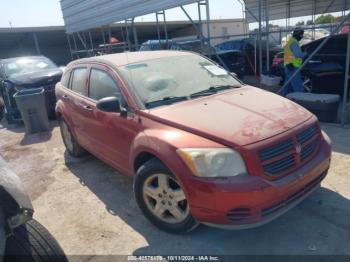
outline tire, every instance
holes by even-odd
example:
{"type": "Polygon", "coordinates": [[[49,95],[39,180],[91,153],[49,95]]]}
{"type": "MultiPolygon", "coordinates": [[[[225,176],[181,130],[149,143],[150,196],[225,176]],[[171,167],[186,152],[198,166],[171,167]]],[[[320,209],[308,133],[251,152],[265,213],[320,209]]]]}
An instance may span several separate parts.
{"type": "Polygon", "coordinates": [[[155,158],[148,161],[139,168],[134,180],[134,192],[137,204],[147,219],[157,227],[166,232],[179,234],[189,232],[200,224],[193,218],[190,212],[190,208],[185,196],[177,179],[163,163],[155,158]],[[168,186],[164,193],[161,188],[158,176],[161,176],[162,180],[165,181],[168,186]],[[153,187],[150,183],[158,183],[157,187],[153,187]],[[152,197],[147,193],[151,187],[152,197]],[[156,215],[157,210],[161,210],[160,215],[156,215]],[[182,199],[184,200],[178,201],[174,198],[182,199]],[[177,218],[172,213],[176,214],[177,218]]]}
{"type": "Polygon", "coordinates": [[[68,261],[61,247],[53,237],[48,231],[48,230],[35,220],[29,220],[26,224],[14,229],[13,234],[7,239],[5,253],[4,262],[11,261],[16,261],[20,262],[29,261],[47,261],[64,262],[68,261]]]}
{"type": "Polygon", "coordinates": [[[86,152],[78,143],[71,132],[67,124],[63,118],[60,118],[59,121],[60,128],[61,134],[62,139],[65,145],[66,149],[71,156],[76,157],[80,157],[86,154],[86,152]]]}
{"type": "Polygon", "coordinates": [[[1,96],[0,98],[0,122],[2,120],[5,114],[5,106],[3,101],[1,96]]]}

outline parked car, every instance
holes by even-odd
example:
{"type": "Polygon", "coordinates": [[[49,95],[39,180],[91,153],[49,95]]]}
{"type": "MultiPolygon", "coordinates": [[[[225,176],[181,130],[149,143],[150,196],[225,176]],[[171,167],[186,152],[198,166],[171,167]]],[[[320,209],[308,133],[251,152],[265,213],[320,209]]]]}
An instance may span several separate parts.
{"type": "MultiPolygon", "coordinates": [[[[346,62],[347,42],[347,35],[341,34],[343,35],[335,35],[331,37],[325,45],[313,58],[305,67],[302,71],[302,75],[304,79],[304,83],[306,90],[315,93],[319,93],[338,94],[343,97],[346,62]]],[[[283,51],[274,57],[272,72],[279,76],[284,76],[284,64],[283,51]]],[[[302,46],[303,51],[310,54],[319,46],[324,39],[320,39],[302,46]]]]}
{"type": "Polygon", "coordinates": [[[331,150],[329,138],[320,128],[317,118],[305,109],[291,101],[269,92],[242,84],[228,72],[204,57],[190,52],[164,51],[117,54],[78,60],[68,64],[60,83],[56,85],[57,104],[56,109],[62,136],[67,152],[76,157],[83,155],[86,150],[121,172],[133,177],[135,198],[144,215],[159,228],[174,233],[191,231],[199,223],[226,228],[247,228],[261,225],[274,219],[293,207],[313,192],[325,177],[330,164],[331,150]]]}
{"type": "Polygon", "coordinates": [[[19,177],[8,168],[3,160],[0,157],[0,261],[29,261],[58,261],[65,262],[67,260],[61,247],[44,226],[32,218],[34,211],[29,197],[24,189],[19,177]]]}
{"type": "Polygon", "coordinates": [[[60,79],[62,75],[62,70],[58,67],[48,58],[41,56],[30,56],[26,57],[11,58],[0,60],[0,95],[2,98],[4,104],[5,116],[9,124],[21,120],[21,116],[13,96],[16,92],[23,89],[43,87],[45,90],[47,109],[50,116],[54,116],[56,99],[54,89],[56,84],[60,79]]]}
{"type": "MultiPolygon", "coordinates": [[[[259,68],[259,42],[252,38],[244,38],[242,39],[230,40],[219,44],[214,47],[217,49],[223,51],[234,51],[241,54],[241,57],[244,57],[245,61],[245,74],[256,74],[255,69],[254,62],[255,64],[255,58],[257,58],[257,63],[256,68],[259,68]],[[256,44],[256,49],[254,48],[256,44]]],[[[263,64],[266,64],[267,59],[266,53],[267,45],[266,41],[262,41],[262,50],[263,50],[262,54],[263,64]]],[[[270,62],[276,53],[280,52],[280,48],[270,46],[270,62]]]]}
{"type": "Polygon", "coordinates": [[[149,40],[142,44],[140,50],[141,51],[169,50],[179,50],[190,51],[198,53],[206,56],[222,66],[226,68],[231,72],[235,73],[239,79],[243,79],[245,71],[245,59],[241,52],[234,50],[219,50],[214,48],[210,48],[207,44],[204,44],[199,40],[175,41],[173,40],[149,40]]]}

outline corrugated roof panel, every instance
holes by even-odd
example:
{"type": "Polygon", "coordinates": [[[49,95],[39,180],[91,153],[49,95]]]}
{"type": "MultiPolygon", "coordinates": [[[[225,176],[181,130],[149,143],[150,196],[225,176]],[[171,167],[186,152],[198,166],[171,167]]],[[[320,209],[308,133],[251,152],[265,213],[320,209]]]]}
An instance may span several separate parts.
{"type": "MultiPolygon", "coordinates": [[[[345,10],[350,10],[350,0],[316,0],[318,1],[310,0],[269,0],[269,19],[272,20],[285,19],[288,15],[288,10],[290,10],[290,14],[289,17],[291,18],[296,17],[309,16],[313,15],[314,3],[316,4],[315,9],[315,14],[320,14],[332,12],[339,12],[345,10]],[[288,7],[290,4],[290,9],[288,7]]],[[[244,0],[246,7],[250,12],[246,12],[246,15],[248,22],[256,22],[254,15],[257,19],[259,15],[258,9],[259,5],[259,0],[244,0]]],[[[262,8],[264,5],[264,1],[262,1],[262,8]]],[[[263,20],[265,19],[263,16],[263,20]]]]}
{"type": "Polygon", "coordinates": [[[66,29],[68,33],[76,32],[98,27],[120,21],[130,18],[144,15],[192,3],[198,2],[198,0],[61,0],[60,2],[66,29]]]}

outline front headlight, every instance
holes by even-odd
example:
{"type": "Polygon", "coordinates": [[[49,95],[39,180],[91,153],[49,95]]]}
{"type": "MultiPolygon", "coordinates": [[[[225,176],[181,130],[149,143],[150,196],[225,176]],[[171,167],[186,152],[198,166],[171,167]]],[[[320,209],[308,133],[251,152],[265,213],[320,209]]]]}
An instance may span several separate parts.
{"type": "Polygon", "coordinates": [[[195,176],[202,177],[231,177],[239,175],[247,175],[247,172],[245,164],[240,154],[232,149],[226,148],[191,148],[187,149],[178,149],[177,152],[187,165],[195,176]]]}

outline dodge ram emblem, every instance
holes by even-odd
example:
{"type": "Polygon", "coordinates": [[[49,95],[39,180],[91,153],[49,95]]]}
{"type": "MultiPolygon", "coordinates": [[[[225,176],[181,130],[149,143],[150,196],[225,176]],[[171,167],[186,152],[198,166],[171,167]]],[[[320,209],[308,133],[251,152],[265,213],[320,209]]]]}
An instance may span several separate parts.
{"type": "Polygon", "coordinates": [[[295,149],[297,154],[300,154],[302,150],[302,146],[299,144],[297,144],[295,149]]]}

